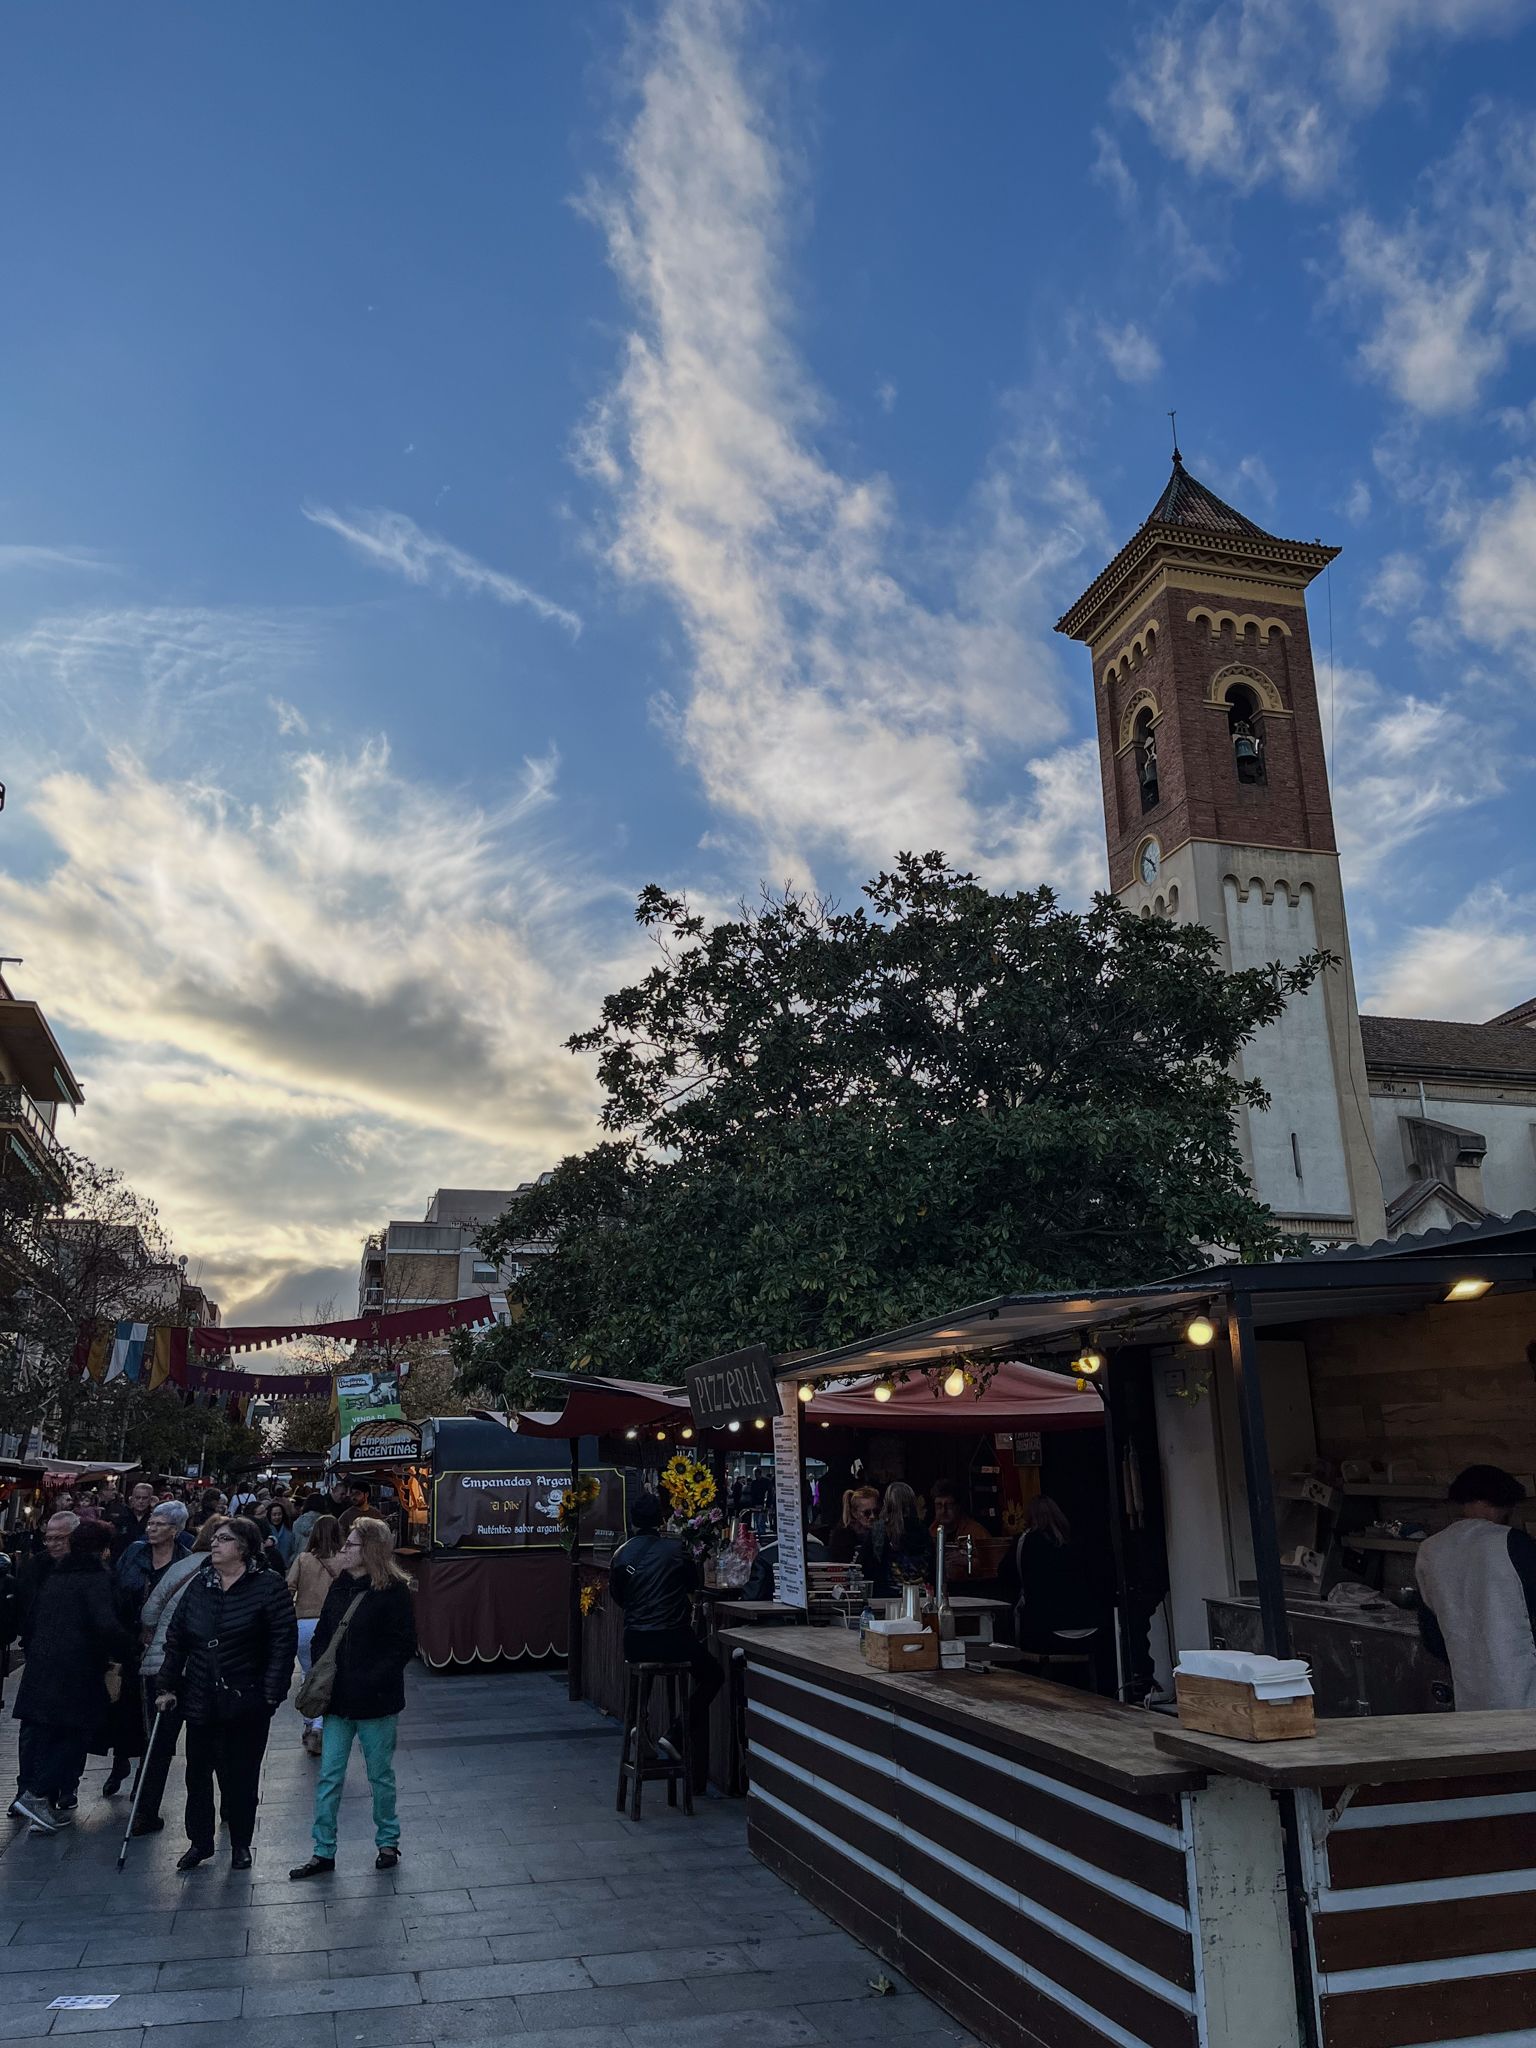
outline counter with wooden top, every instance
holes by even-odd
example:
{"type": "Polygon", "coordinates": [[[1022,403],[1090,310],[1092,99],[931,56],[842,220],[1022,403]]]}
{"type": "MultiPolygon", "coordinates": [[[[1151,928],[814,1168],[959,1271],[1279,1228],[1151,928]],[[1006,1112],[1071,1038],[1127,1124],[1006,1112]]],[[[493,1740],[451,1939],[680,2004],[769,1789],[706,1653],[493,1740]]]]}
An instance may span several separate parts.
{"type": "Polygon", "coordinates": [[[1320,1723],[1315,1737],[1250,1745],[1167,1727],[1158,1732],[1157,1745],[1170,1759],[1295,1796],[1301,1866],[1299,1891],[1312,1969],[1318,2037],[1326,2048],[1407,2048],[1466,2039],[1514,2044],[1536,2039],[1536,1954],[1530,1933],[1536,1871],[1536,1711],[1509,1711],[1364,1718],[1320,1723]]]}
{"type": "Polygon", "coordinates": [[[855,1632],[782,1627],[722,1631],[722,1640],[745,1655],[750,1772],[748,1836],[757,1855],[946,2007],[990,2048],[1297,2048],[1299,2034],[1278,1808],[1268,1790],[1169,1756],[1158,1747],[1155,1717],[1046,1682],[968,1671],[889,1675],[864,1665],[855,1632]]]}

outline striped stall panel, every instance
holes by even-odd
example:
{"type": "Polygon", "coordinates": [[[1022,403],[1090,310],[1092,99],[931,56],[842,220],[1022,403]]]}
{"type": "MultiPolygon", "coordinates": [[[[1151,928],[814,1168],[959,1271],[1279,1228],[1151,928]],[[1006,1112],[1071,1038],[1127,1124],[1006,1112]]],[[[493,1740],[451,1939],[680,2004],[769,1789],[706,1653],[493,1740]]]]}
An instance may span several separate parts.
{"type": "Polygon", "coordinates": [[[1361,1788],[1351,1796],[1327,1792],[1299,1794],[1308,1877],[1311,1932],[1324,2048],[1424,2048],[1439,2042],[1477,2043],[1477,2048],[1531,2048],[1536,2042],[1536,1774],[1409,1782],[1361,1788]]]}
{"type": "Polygon", "coordinates": [[[1189,1900],[1192,1847],[1186,1802],[1176,1793],[1138,1796],[933,1725],[911,1710],[878,1705],[754,1662],[749,1670],[750,1836],[755,1852],[996,2048],[1200,2048],[1198,1962],[1189,1900]]]}

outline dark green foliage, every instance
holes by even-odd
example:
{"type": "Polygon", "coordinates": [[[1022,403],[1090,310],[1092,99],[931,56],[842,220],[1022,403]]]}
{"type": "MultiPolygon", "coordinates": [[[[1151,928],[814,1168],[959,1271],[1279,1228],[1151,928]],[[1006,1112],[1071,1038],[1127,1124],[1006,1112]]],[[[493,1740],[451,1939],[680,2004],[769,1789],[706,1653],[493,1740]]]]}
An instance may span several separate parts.
{"type": "Polygon", "coordinates": [[[597,1055],[609,1138],[526,1194],[481,1240],[493,1256],[532,1236],[554,1245],[521,1282],[520,1321],[457,1352],[473,1379],[526,1402],[535,1367],[673,1378],[691,1361],[759,1340],[780,1351],[824,1346],[1001,1293],[1148,1280],[1195,1263],[1208,1242],[1261,1258],[1281,1250],[1279,1231],[1250,1193],[1234,1135],[1234,1111],[1263,1092],[1231,1077],[1237,1050],[1328,964],[1326,956],[1229,976],[1208,930],[1134,917],[1103,896],[1085,914],[1063,910],[1050,890],[995,894],[935,855],[905,856],[848,912],[790,890],[714,927],[654,886],[642,894],[637,917],[659,937],[660,961],[644,980],[607,998],[600,1024],[570,1046],[597,1055]]]}

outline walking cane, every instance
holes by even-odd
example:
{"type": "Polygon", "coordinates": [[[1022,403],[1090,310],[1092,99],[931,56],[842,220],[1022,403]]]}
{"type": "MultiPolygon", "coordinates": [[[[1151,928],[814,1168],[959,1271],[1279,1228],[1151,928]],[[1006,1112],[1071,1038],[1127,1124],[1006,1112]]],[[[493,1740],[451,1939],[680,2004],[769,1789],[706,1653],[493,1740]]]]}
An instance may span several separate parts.
{"type": "Polygon", "coordinates": [[[117,1860],[116,1870],[120,1875],[124,1868],[130,1840],[133,1834],[155,1744],[165,1717],[163,1711],[157,1710],[137,1776],[127,1825],[117,1860]]]}

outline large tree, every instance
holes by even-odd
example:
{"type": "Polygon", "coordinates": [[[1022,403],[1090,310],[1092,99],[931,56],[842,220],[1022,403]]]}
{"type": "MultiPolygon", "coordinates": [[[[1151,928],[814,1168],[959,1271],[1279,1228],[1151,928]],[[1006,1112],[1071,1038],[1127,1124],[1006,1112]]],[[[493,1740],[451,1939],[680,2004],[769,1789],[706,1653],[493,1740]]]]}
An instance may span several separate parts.
{"type": "Polygon", "coordinates": [[[759,1340],[780,1351],[821,1346],[1004,1292],[1144,1281],[1193,1264],[1212,1242],[1258,1258],[1282,1249],[1276,1225],[1251,1193],[1235,1138],[1235,1112],[1265,1099],[1260,1085],[1234,1078],[1237,1051],[1330,963],[1325,955],[1229,975],[1210,931],[1132,915],[1107,896],[1082,913],[1063,909],[1049,888],[1001,894],[931,854],[903,856],[850,911],[789,888],[713,926],[679,897],[648,887],[636,914],[659,942],[655,968],[605,1000],[598,1025],[568,1042],[575,1053],[596,1055],[607,1138],[528,1191],[481,1239],[491,1257],[532,1236],[553,1244],[520,1281],[512,1325],[459,1350],[468,1375],[523,1400],[536,1367],[673,1377],[690,1361],[759,1340]]]}

